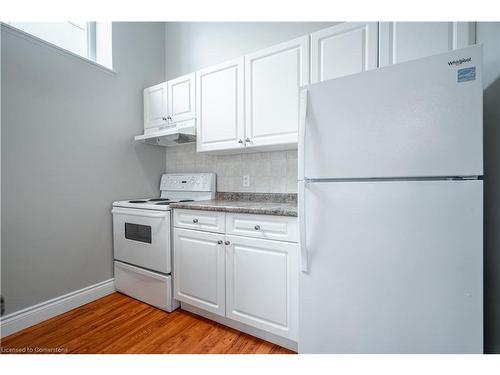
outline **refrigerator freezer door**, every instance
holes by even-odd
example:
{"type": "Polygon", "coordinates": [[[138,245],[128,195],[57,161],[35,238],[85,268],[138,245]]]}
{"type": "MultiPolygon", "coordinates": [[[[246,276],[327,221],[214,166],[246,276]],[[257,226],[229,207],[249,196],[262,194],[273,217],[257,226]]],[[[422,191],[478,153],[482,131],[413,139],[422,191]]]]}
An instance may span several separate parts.
{"type": "Polygon", "coordinates": [[[309,262],[308,273],[301,272],[299,292],[299,353],[483,353],[482,242],[482,180],[466,181],[319,182],[307,184],[305,195],[306,205],[306,244],[309,262]]]}
{"type": "Polygon", "coordinates": [[[390,66],[307,86],[308,96],[307,119],[304,130],[298,132],[305,136],[304,142],[299,142],[299,146],[304,145],[305,178],[314,179],[337,178],[371,178],[453,176],[474,176],[483,174],[482,143],[482,110],[481,49],[479,45],[427,58],[390,66]]]}

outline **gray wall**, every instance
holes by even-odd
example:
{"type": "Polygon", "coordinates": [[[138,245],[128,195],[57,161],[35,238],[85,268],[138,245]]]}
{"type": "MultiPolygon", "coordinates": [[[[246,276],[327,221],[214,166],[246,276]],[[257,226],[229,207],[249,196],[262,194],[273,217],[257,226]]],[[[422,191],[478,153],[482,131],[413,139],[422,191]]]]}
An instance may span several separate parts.
{"type": "Polygon", "coordinates": [[[333,25],[339,22],[166,22],[166,78],[170,79],[231,59],[247,54],[272,45],[333,25]]]}
{"type": "MultiPolygon", "coordinates": [[[[166,22],[166,78],[170,79],[259,50],[266,47],[334,25],[338,22],[232,22],[166,22]]],[[[265,152],[246,154],[215,156],[204,153],[196,154],[194,144],[168,149],[166,155],[166,171],[171,172],[186,172],[197,171],[216,172],[218,176],[218,191],[283,192],[296,192],[297,169],[296,162],[296,152],[265,152]],[[242,175],[250,175],[250,187],[244,187],[242,183],[242,175]]]]}
{"type": "Polygon", "coordinates": [[[1,152],[2,190],[2,293],[6,296],[6,314],[96,283],[112,277],[112,236],[110,208],[112,200],[157,195],[160,175],[164,170],[165,152],[163,148],[133,143],[133,136],[143,132],[142,89],[162,81],[165,73],[164,23],[114,23],[113,28],[113,60],[116,74],[106,72],[57,50],[2,30],[1,70],[2,138],[1,152]]]}
{"type": "Polygon", "coordinates": [[[484,185],[484,290],[485,312],[485,352],[490,353],[500,353],[500,23],[478,23],[477,30],[477,43],[483,43],[483,67],[484,103],[484,150],[485,162],[484,185]]]}

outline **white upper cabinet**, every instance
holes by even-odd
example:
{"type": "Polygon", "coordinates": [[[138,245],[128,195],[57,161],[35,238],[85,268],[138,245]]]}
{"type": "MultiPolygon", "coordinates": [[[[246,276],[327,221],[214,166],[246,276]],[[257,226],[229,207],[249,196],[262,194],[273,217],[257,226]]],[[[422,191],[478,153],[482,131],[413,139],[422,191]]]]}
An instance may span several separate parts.
{"type": "Polygon", "coordinates": [[[349,75],[388,65],[428,56],[467,46],[475,43],[475,22],[345,22],[247,55],[239,58],[180,77],[144,90],[144,128],[146,133],[196,121],[197,151],[214,151],[267,150],[295,148],[297,143],[299,114],[299,90],[301,86],[349,75]]]}
{"type": "Polygon", "coordinates": [[[195,74],[193,73],[144,89],[144,128],[145,132],[150,132],[159,130],[165,128],[175,127],[177,123],[181,121],[190,120],[195,118],[195,74]]]}
{"type": "Polygon", "coordinates": [[[168,114],[167,119],[173,123],[191,119],[195,117],[195,72],[172,80],[167,82],[168,114]]]}
{"type": "Polygon", "coordinates": [[[166,82],[144,89],[144,130],[146,131],[166,125],[167,121],[168,106],[167,99],[167,87],[166,82]]]}
{"type": "Polygon", "coordinates": [[[208,151],[244,148],[244,59],[242,57],[237,59],[201,70],[196,73],[197,96],[196,100],[197,136],[197,151],[208,151]]]}
{"type": "Polygon", "coordinates": [[[349,22],[330,27],[311,34],[311,83],[315,83],[339,77],[357,73],[376,68],[378,64],[378,22],[349,22]]]}
{"type": "Polygon", "coordinates": [[[475,24],[472,22],[381,22],[379,31],[380,37],[379,48],[380,54],[379,59],[381,67],[423,57],[446,52],[455,49],[462,48],[475,43],[475,24]]]}
{"type": "Polygon", "coordinates": [[[256,147],[274,145],[293,144],[297,142],[299,101],[299,87],[309,83],[309,34],[245,56],[245,89],[246,117],[245,136],[246,146],[256,147]]]}

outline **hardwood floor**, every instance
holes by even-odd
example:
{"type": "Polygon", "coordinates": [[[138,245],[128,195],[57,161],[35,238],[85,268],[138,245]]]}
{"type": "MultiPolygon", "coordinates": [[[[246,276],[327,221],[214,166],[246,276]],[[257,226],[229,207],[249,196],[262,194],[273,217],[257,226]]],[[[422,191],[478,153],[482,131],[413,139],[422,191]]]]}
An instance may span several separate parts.
{"type": "Polygon", "coordinates": [[[1,345],[3,353],[19,351],[34,353],[163,353],[188,354],[289,354],[294,352],[282,347],[254,337],[185,311],[178,309],[172,313],[168,313],[118,293],[115,293],[60,315],[2,339],[1,345]]]}

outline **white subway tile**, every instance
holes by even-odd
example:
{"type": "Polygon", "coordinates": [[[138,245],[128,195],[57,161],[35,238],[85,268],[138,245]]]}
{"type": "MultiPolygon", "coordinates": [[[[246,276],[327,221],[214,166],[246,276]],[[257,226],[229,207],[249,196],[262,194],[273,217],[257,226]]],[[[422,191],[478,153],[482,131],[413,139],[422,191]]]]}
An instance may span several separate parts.
{"type": "Polygon", "coordinates": [[[286,176],[287,172],[287,160],[283,159],[277,159],[275,160],[271,159],[271,170],[270,172],[272,177],[276,177],[277,178],[286,176]]]}
{"type": "Polygon", "coordinates": [[[166,149],[166,173],[213,172],[217,175],[217,191],[266,192],[272,193],[287,192],[297,193],[297,151],[283,151],[250,153],[223,155],[217,155],[195,152],[195,145],[182,145],[166,149]],[[250,187],[243,187],[243,175],[250,175],[250,187]]]}

